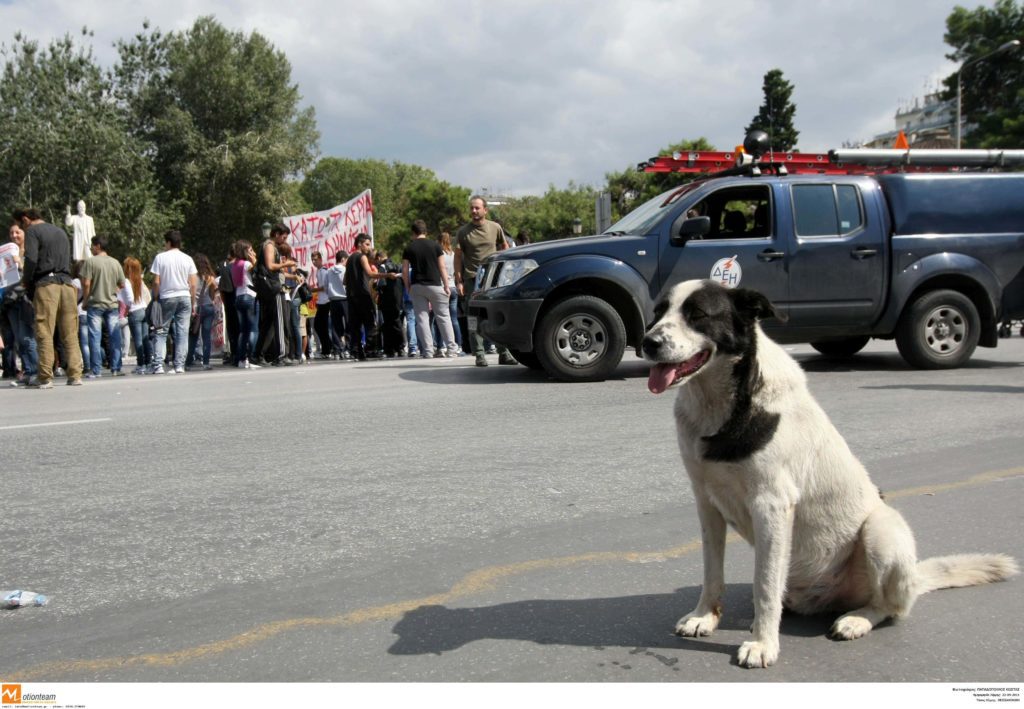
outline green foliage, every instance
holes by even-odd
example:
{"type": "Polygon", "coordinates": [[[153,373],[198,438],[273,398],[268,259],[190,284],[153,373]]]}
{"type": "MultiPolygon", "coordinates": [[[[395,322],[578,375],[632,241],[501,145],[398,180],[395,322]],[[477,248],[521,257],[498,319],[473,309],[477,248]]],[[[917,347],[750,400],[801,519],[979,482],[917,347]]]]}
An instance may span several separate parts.
{"type": "Polygon", "coordinates": [[[109,237],[113,254],[147,256],[156,252],[165,230],[179,218],[175,206],[164,200],[145,156],[146,146],[129,131],[130,115],[113,97],[113,84],[95,62],[91,49],[66,36],[51,43],[46,50],[18,33],[11,44],[0,49],[5,64],[0,82],[0,206],[7,215],[18,206],[35,206],[48,221],[62,226],[66,210],[82,198],[96,221],[98,232],[109,237]]]}
{"type": "MultiPolygon", "coordinates": [[[[964,66],[973,61],[962,72],[962,113],[965,125],[976,127],[963,136],[963,147],[998,148],[1018,148],[1024,145],[1024,67],[1020,50],[1003,52],[978,61],[1010,40],[1024,38],[1024,7],[1013,0],[997,0],[992,7],[982,6],[972,10],[957,6],[946,20],[945,42],[955,50],[946,57],[964,66]]],[[[956,99],[957,73],[945,78],[944,98],[956,99]]]]}
{"type": "Polygon", "coordinates": [[[573,223],[578,218],[581,222],[581,234],[593,234],[595,230],[595,202],[598,192],[593,187],[580,185],[570,182],[566,189],[559,189],[551,185],[542,197],[531,196],[510,199],[507,203],[490,207],[490,218],[501,223],[507,234],[514,237],[525,229],[529,233],[531,242],[560,238],[573,235],[573,223]]]}
{"type": "Polygon", "coordinates": [[[312,108],[300,109],[298,87],[291,83],[291,63],[261,35],[228,31],[211,17],[201,17],[188,31],[166,35],[146,29],[131,41],[117,44],[121,60],[115,71],[118,98],[132,110],[134,134],[149,145],[154,170],[164,191],[178,200],[183,214],[182,230],[191,249],[219,253],[231,240],[258,234],[263,221],[276,221],[298,204],[296,191],[287,180],[308,167],[314,159],[319,137],[312,108]]]}
{"type": "MultiPolygon", "coordinates": [[[[606,173],[607,188],[611,195],[613,217],[613,221],[619,219],[637,206],[658,195],[674,187],[693,181],[698,175],[690,173],[651,173],[639,172],[634,166],[621,172],[606,173]]],[[[668,146],[660,151],[657,155],[670,155],[674,153],[703,152],[716,150],[705,138],[701,137],[695,140],[685,140],[668,146]]]]}
{"type": "Polygon", "coordinates": [[[776,151],[788,152],[795,149],[799,133],[793,124],[796,106],[790,102],[794,86],[783,78],[783,72],[779,69],[773,69],[764,74],[763,85],[764,102],[757,113],[745,130],[745,134],[755,130],[762,130],[769,134],[772,149],[776,151]]]}

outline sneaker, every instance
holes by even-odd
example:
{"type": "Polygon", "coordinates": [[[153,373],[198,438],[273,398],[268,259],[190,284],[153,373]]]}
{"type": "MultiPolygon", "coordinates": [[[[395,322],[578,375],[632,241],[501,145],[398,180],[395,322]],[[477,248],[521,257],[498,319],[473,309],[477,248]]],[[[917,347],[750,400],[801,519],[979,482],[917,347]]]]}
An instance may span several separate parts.
{"type": "Polygon", "coordinates": [[[213,369],[212,365],[208,364],[204,364],[202,367],[203,371],[209,371],[213,369]]]}
{"type": "Polygon", "coordinates": [[[116,370],[111,372],[111,376],[114,377],[121,377],[126,376],[124,372],[120,370],[116,370]]]}
{"type": "Polygon", "coordinates": [[[132,374],[135,375],[145,375],[146,373],[146,368],[143,366],[139,366],[132,370],[132,374]]]}
{"type": "Polygon", "coordinates": [[[247,362],[245,368],[248,369],[257,369],[261,368],[261,365],[255,364],[256,363],[247,362]]]}
{"type": "Polygon", "coordinates": [[[102,376],[98,373],[88,372],[90,373],[85,374],[84,378],[92,380],[93,379],[98,379],[102,376]]]}
{"type": "MultiPolygon", "coordinates": [[[[29,388],[40,389],[54,389],[52,381],[42,382],[37,381],[34,385],[29,384],[29,388]]],[[[77,381],[80,385],[82,380],[69,380],[68,383],[70,385],[72,381],[77,381]]]]}
{"type": "Polygon", "coordinates": [[[56,367],[53,373],[54,377],[62,377],[66,376],[66,374],[65,370],[61,367],[56,367]]]}
{"type": "Polygon", "coordinates": [[[519,363],[517,359],[508,352],[503,352],[499,357],[499,365],[518,365],[519,363]]]}
{"type": "Polygon", "coordinates": [[[166,372],[161,364],[157,364],[152,367],[150,374],[157,375],[161,375],[166,372]]]}
{"type": "Polygon", "coordinates": [[[489,354],[497,354],[497,349],[495,345],[491,345],[491,346],[487,348],[486,353],[489,354]]]}
{"type": "Polygon", "coordinates": [[[433,358],[444,358],[445,356],[444,352],[440,349],[436,349],[433,355],[433,358]]]}
{"type": "Polygon", "coordinates": [[[476,355],[475,362],[476,367],[487,367],[488,363],[485,355],[481,353],[476,355]]]}
{"type": "MultiPolygon", "coordinates": [[[[68,379],[66,383],[69,386],[83,386],[82,378],[77,378],[75,379],[68,379]]],[[[40,388],[52,388],[52,383],[47,383],[47,385],[40,385],[39,389],[40,388]]]]}
{"type": "Polygon", "coordinates": [[[177,374],[181,374],[185,373],[185,371],[183,367],[177,367],[177,365],[174,369],[174,373],[177,374]]]}

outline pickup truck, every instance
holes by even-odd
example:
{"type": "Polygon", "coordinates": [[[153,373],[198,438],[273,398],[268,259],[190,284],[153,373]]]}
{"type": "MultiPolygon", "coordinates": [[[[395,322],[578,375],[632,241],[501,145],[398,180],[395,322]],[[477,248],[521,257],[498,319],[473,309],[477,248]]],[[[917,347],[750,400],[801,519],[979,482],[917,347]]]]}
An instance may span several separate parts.
{"type": "Polygon", "coordinates": [[[693,182],[660,195],[633,210],[602,235],[541,242],[496,253],[484,262],[477,275],[477,290],[468,304],[468,320],[489,340],[508,346],[521,363],[563,381],[602,381],[615,371],[627,347],[638,348],[659,296],[672,285],[686,279],[709,278],[730,286],[756,289],[767,296],[788,319],[762,323],[766,333],[781,343],[808,342],[826,356],[842,357],[856,354],[871,338],[894,339],[903,358],[915,368],[954,368],[968,360],[977,346],[996,347],[1000,320],[1024,316],[1024,173],[957,173],[941,174],[832,175],[733,175],[693,182]]]}

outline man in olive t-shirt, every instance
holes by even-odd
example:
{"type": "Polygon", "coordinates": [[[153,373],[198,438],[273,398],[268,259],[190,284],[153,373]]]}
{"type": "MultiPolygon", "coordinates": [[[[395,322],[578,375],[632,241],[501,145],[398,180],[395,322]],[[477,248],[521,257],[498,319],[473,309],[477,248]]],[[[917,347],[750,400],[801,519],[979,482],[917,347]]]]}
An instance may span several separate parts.
{"type": "MultiPolygon", "coordinates": [[[[488,213],[486,199],[477,195],[470,199],[471,222],[460,228],[456,235],[455,266],[455,279],[459,295],[465,298],[467,304],[474,291],[477,271],[485,258],[496,252],[506,249],[504,233],[500,225],[486,218],[488,213]]],[[[475,356],[475,365],[483,367],[488,366],[484,350],[484,338],[474,329],[470,328],[470,338],[475,356]]],[[[517,361],[505,347],[500,347],[499,352],[499,364],[516,365],[517,361]]]]}
{"type": "Polygon", "coordinates": [[[125,279],[121,264],[106,253],[107,242],[104,236],[94,236],[91,241],[90,249],[92,257],[82,262],[80,273],[83,306],[87,314],[88,335],[90,358],[86,378],[96,378],[100,376],[102,365],[102,327],[107,330],[110,350],[109,355],[110,368],[113,376],[122,376],[122,344],[119,309],[117,294],[124,287],[125,279]]]}

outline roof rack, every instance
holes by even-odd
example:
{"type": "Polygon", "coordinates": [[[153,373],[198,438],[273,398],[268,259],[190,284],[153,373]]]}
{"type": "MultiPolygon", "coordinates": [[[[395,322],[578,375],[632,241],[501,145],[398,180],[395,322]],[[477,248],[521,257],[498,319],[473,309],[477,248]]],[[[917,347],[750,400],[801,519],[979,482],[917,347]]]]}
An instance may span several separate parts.
{"type": "Polygon", "coordinates": [[[1010,167],[1024,165],[1024,150],[954,150],[932,149],[842,149],[820,153],[776,152],[763,155],[758,159],[742,150],[730,152],[708,151],[695,151],[655,157],[638,164],[637,171],[657,173],[696,173],[716,177],[732,175],[791,174],[879,174],[892,173],[949,172],[1010,167]]]}

